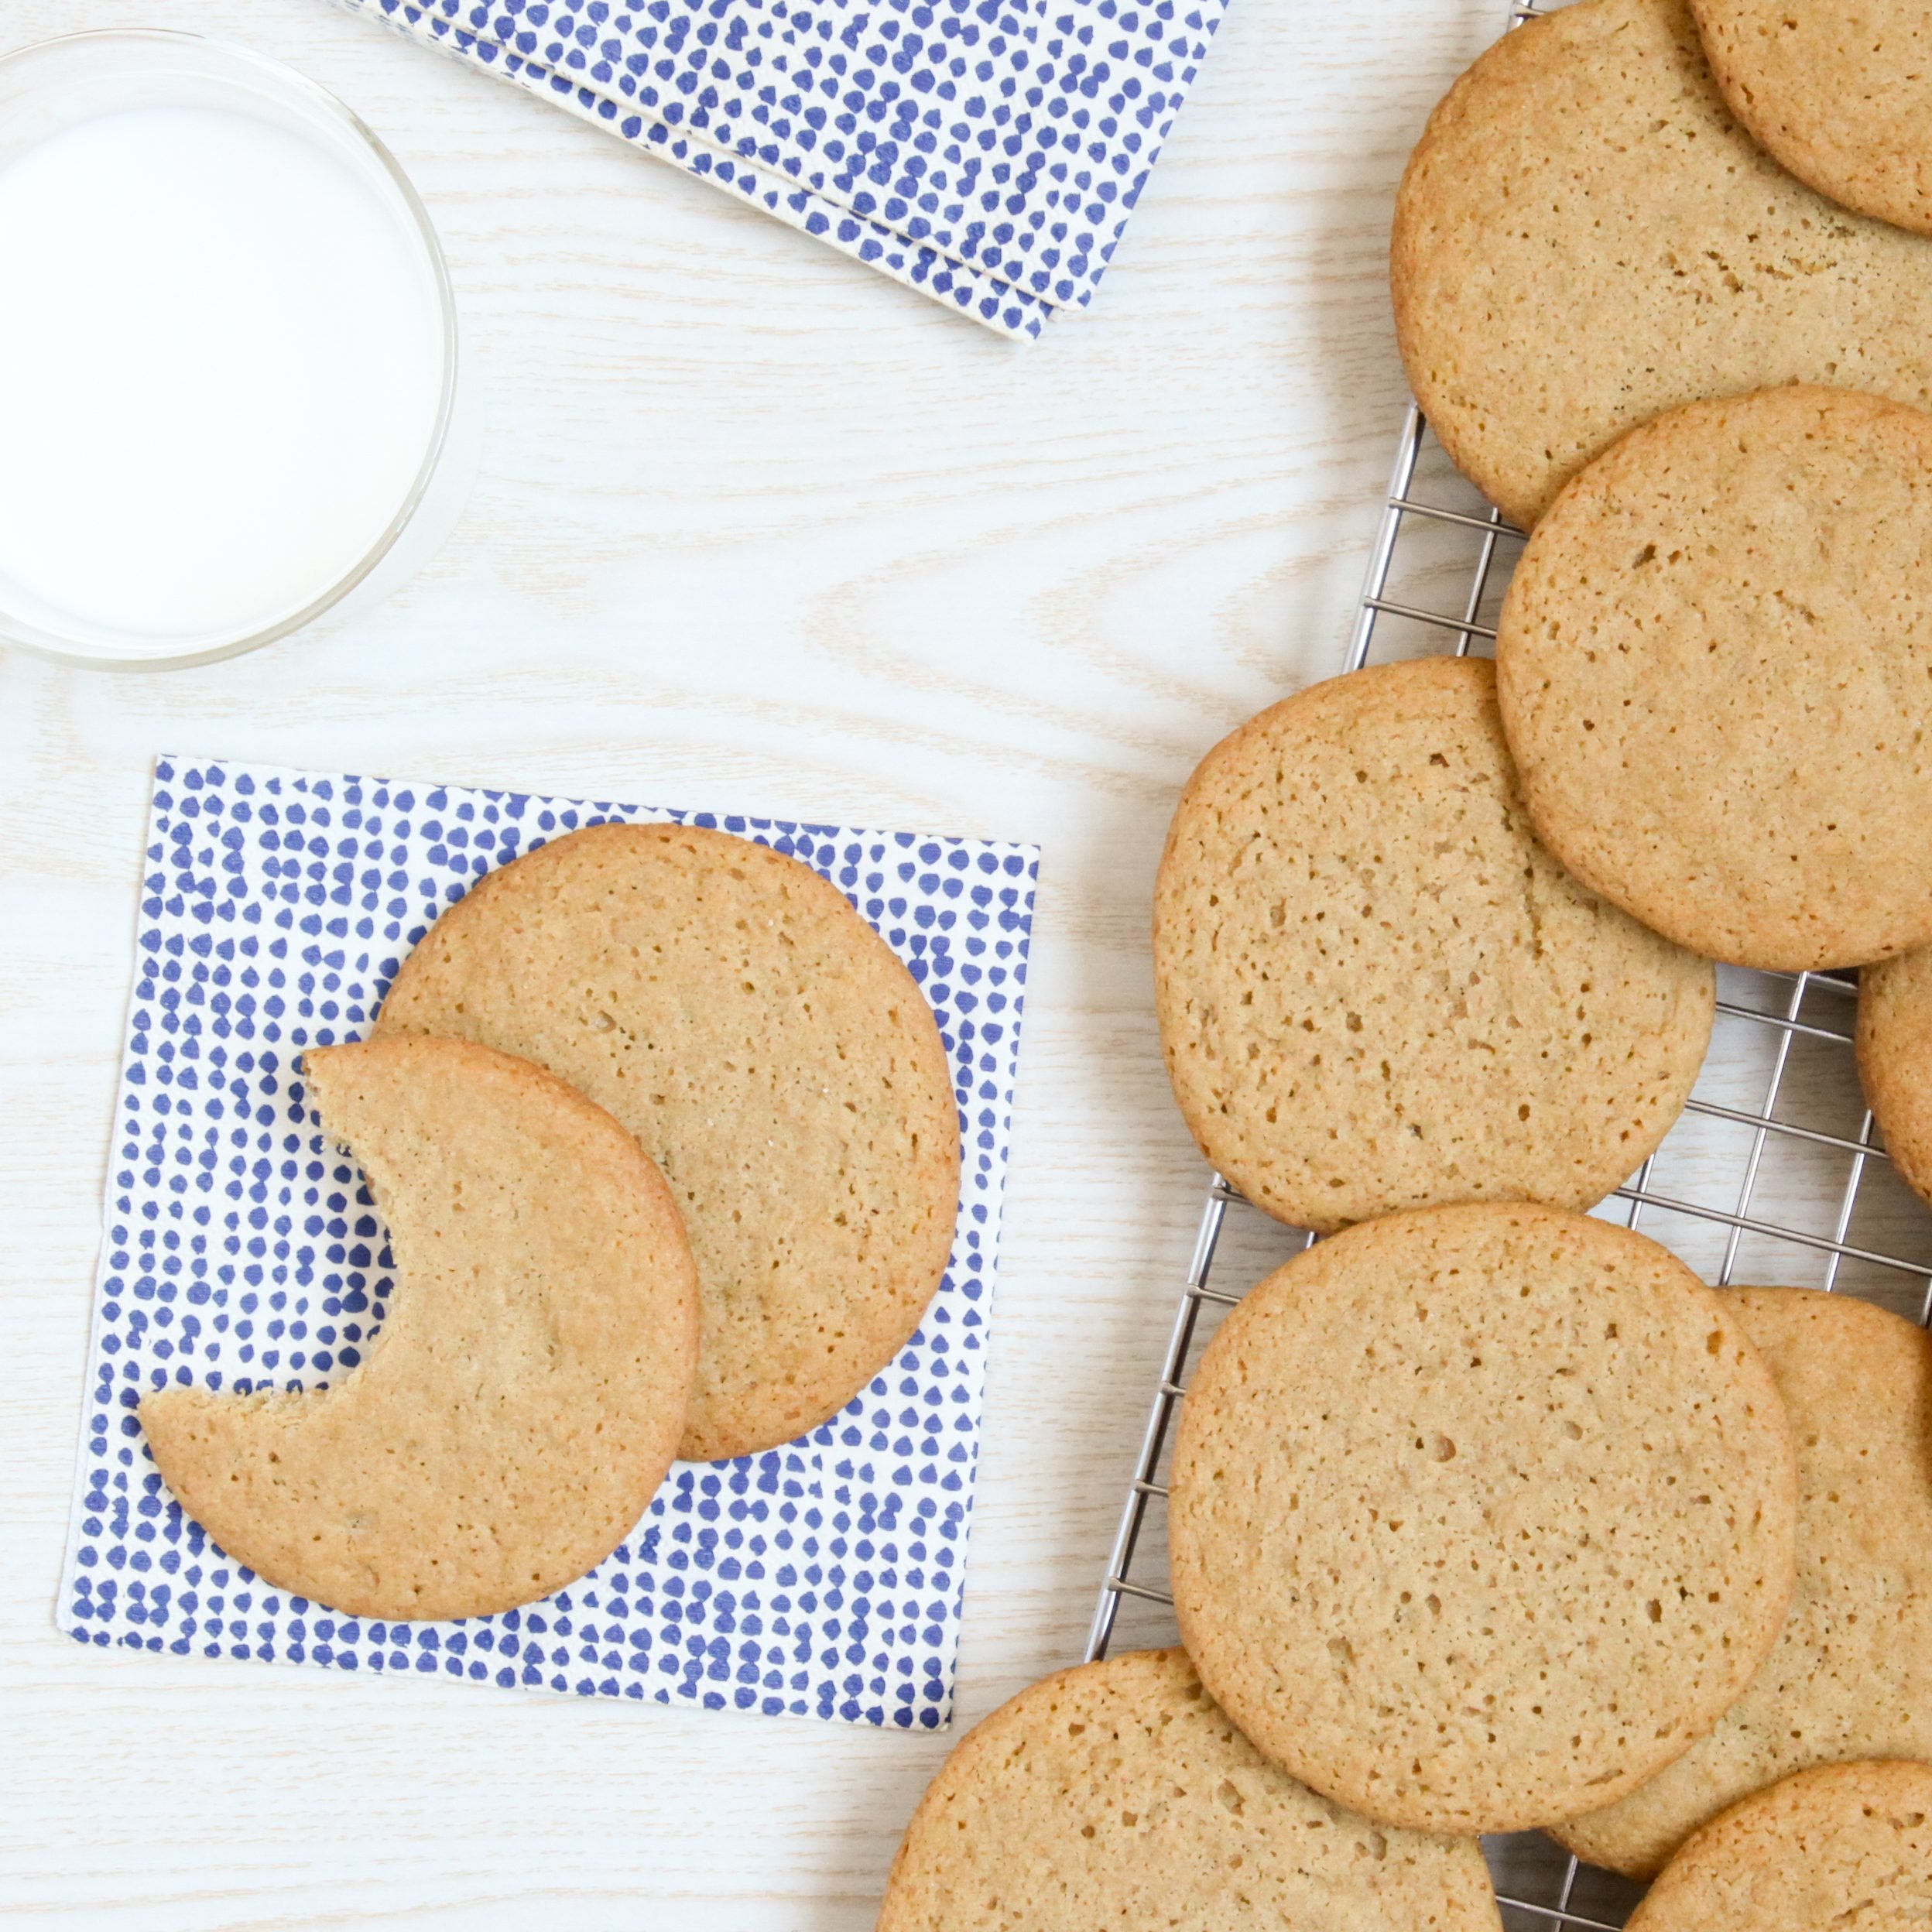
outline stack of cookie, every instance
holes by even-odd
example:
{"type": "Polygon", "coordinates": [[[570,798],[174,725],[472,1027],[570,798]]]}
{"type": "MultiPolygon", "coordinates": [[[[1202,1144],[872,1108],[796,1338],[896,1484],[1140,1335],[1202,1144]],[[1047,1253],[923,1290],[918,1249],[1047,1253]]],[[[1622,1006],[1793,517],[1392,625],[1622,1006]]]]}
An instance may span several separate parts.
{"type": "Polygon", "coordinates": [[[793,858],[723,831],[611,824],[562,837],[493,872],[434,923],[402,965],[368,1042],[310,1051],[303,1072],[326,1129],[360,1157],[387,1225],[397,1286],[394,1309],[365,1362],[327,1391],[234,1395],[180,1383],[148,1394],[139,1417],[167,1486],[222,1549],[274,1585],[339,1612],[391,1620],[488,1615],[546,1596],[600,1563],[636,1525],[674,1458],[733,1458],[785,1444],[827,1420],[900,1351],[939,1284],[955,1230],[961,1141],[951,1070],[932,1009],[906,968],[837,889],[793,858]]]}
{"type": "Polygon", "coordinates": [[[1183,1652],[1118,1657],[1050,1679],[999,1711],[961,1746],[920,1807],[898,1858],[881,1924],[891,1930],[1129,1924],[1496,1927],[1475,1838],[1540,1827],[1590,1862],[1657,1882],[1634,1922],[1649,1931],[1924,1924],[1932,1910],[1932,1341],[1913,1324],[1862,1302],[1780,1286],[1711,1290],[1659,1245],[1587,1214],[1649,1156],[1683,1108],[1709,1042],[1717,961],[1786,971],[1863,968],[1860,1067],[1901,1171],[1932,1194],[1932,348],[1922,317],[1932,289],[1932,26],[1919,4],[1584,0],[1506,36],[1434,115],[1401,188],[1392,252],[1399,341],[1416,395],[1451,456],[1530,536],[1500,618],[1495,663],[1444,659],[1361,671],[1274,706],[1208,755],[1176,811],[1156,889],[1154,956],[1161,1035],[1177,1098],[1204,1156],[1254,1204],[1324,1239],[1246,1296],[1204,1353],[1173,1454],[1169,1533],[1183,1652]]]}

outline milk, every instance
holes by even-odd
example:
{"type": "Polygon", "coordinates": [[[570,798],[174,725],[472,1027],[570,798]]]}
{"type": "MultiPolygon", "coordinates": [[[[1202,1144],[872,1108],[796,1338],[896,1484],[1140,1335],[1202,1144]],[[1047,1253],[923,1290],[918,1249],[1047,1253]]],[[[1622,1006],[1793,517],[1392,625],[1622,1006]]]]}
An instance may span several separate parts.
{"type": "Polygon", "coordinates": [[[357,568],[405,504],[429,454],[440,406],[446,352],[438,283],[424,248],[385,183],[296,132],[224,107],[154,105],[104,114],[55,132],[0,169],[0,601],[126,637],[129,656],[243,636],[287,621],[357,568]]]}

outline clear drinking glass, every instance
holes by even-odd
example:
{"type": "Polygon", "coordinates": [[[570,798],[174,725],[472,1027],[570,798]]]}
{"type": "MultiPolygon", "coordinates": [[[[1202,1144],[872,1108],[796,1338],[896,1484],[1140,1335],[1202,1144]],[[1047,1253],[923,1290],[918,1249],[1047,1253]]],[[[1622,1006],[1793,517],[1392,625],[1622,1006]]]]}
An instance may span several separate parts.
{"type": "MultiPolygon", "coordinates": [[[[399,166],[370,129],[332,94],[280,63],[235,46],[187,33],[161,30],[115,30],[63,36],[0,57],[0,170],[50,138],[101,115],[149,108],[211,108],[252,117],[313,146],[385,204],[432,285],[441,318],[440,389],[430,433],[413,480],[368,551],[334,581],[317,584],[308,601],[265,623],[190,635],[144,634],[75,618],[0,574],[0,642],[18,643],[67,660],[123,667],[200,664],[254,649],[310,623],[361,589],[370,596],[394,587],[426,561],[460,512],[473,475],[474,448],[451,447],[471,440],[455,433],[459,337],[447,266],[426,211],[399,166]]],[[[29,299],[31,291],[14,289],[6,300],[29,299]]]]}

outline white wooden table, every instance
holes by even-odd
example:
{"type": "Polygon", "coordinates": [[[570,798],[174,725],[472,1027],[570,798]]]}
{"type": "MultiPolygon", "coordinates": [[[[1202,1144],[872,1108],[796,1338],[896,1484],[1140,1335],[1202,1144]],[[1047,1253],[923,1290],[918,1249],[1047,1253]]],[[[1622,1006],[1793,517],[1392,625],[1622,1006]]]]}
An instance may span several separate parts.
{"type": "Polygon", "coordinates": [[[382,607],[207,670],[91,674],[0,650],[0,1922],[52,1927],[505,1927],[818,1932],[868,1927],[900,1828],[951,1739],[81,1649],[50,1620],[65,1526],[149,759],[163,749],[1037,841],[1045,848],[960,1670],[963,1723],[1079,1653],[1191,1233],[1201,1173],[1160,1070],[1145,930],[1153,866],[1177,788],[1210,743],[1264,703],[1338,666],[1403,395],[1382,281],[1391,190],[1430,102],[1499,25],[1497,0],[1238,0],[1093,311],[1019,349],[542,104],[313,0],[5,0],[0,49],[81,26],[199,26],[288,60],[346,99],[390,144],[427,200],[450,257],[488,437],[469,512],[428,572],[382,607]]]}

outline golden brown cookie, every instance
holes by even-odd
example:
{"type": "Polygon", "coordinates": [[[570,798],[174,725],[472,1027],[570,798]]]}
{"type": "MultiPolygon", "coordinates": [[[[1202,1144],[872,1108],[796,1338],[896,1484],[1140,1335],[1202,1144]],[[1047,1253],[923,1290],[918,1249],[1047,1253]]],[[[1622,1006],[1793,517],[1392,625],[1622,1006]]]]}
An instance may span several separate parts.
{"type": "Polygon", "coordinates": [[[1932,293],[1932,243],[1846,211],[1802,185],[1761,150],[1725,108],[1684,0],[1579,0],[1503,36],[1458,81],[1436,111],[1410,163],[1398,198],[1391,258],[1400,350],[1416,396],[1451,457],[1506,513],[1526,528],[1543,514],[1564,483],[1630,427],[1685,402],[1798,381],[1837,383],[1932,407],[1932,337],[1923,322],[1932,293]]]}
{"type": "Polygon", "coordinates": [[[654,1166],[611,1116],[538,1067],[466,1041],[403,1038],[310,1051],[303,1074],[329,1134],[349,1144],[364,1166],[389,1231],[397,1286],[388,1317],[365,1360],[327,1390],[228,1395],[181,1385],[145,1397],[138,1416],[166,1484],[222,1550],[272,1585],[353,1615],[405,1620],[488,1615],[550,1594],[600,1563],[636,1525],[670,1465],[681,1431],[698,1349],[697,1278],[673,1198],[654,1166]]]}
{"type": "Polygon", "coordinates": [[[1729,1805],[1793,1771],[1819,1763],[1878,1757],[1932,1757],[1932,1339],[1910,1321],[1850,1297],[1787,1289],[1742,1288],[1725,1291],[1725,1306],[1771,1368],[1797,1445],[1799,1491],[1796,1581],[1786,1621],[1776,1646],[1745,1690],[1711,1731],[1665,1769],[1616,1804],[1555,1827],[1560,1841],[1587,1861],[1643,1878],[1655,1873],[1694,1831],[1729,1805]]]}
{"type": "Polygon", "coordinates": [[[1800,1773],[1738,1804],[1698,1833],[1671,1862],[1628,1922],[1628,1932],[1920,1932],[1932,1919],[1932,1766],[1893,1761],[1842,1764],[1800,1773]]]}
{"type": "Polygon", "coordinates": [[[1856,1029],[1858,1066],[1866,1099],[1882,1136],[1886,1152],[1903,1178],[1926,1201],[1932,1203],[1932,950],[1918,949],[1865,969],[1860,976],[1856,1029]]]}
{"type": "Polygon", "coordinates": [[[681,1454],[696,1460],[735,1457],[791,1440],[836,1413],[908,1341],[937,1288],[953,1241],[958,1200],[959,1125],[949,1066],[931,1008],[899,958],[838,890],[800,862],[728,833],[677,825],[608,825],[563,836],[491,873],[440,918],[404,964],[379,1012],[377,1033],[444,1033],[475,1039],[538,1063],[574,1084],[629,1128],[663,1170],[683,1214],[701,1281],[704,1343],[681,1454]]]}
{"type": "Polygon", "coordinates": [[[1398,1208],[1482,1199],[1533,1199],[1581,1209],[1605,1196],[1643,1162],[1680,1113],[1701,1064],[1712,1024],[1715,978],[1710,964],[1660,938],[1572,879],[1531,834],[1497,714],[1493,669],[1486,661],[1439,657],[1355,672],[1321,683],[1262,713],[1210,752],[1184,791],[1170,831],[1156,892],[1154,944],[1158,1008],[1166,1063],[1181,1110],[1208,1161],[1272,1215],[1322,1232],[1398,1208]]]}
{"type": "Polygon", "coordinates": [[[928,1789],[908,1828],[889,1879],[878,1932],[1096,1932],[1096,1927],[1186,1927],[1191,1932],[1246,1932],[1264,1925],[1340,1932],[1499,1932],[1499,1915],[1481,1851],[1473,1841],[1379,1828],[1316,1795],[1259,1756],[1208,1697],[1181,1650],[1130,1653],[1061,1672],[1028,1689],[986,1718],[961,1742],[928,1789]]]}
{"type": "Polygon", "coordinates": [[[1932,234],[1932,18],[1922,0],[1856,0],[1856,4],[1793,4],[1791,0],[1690,0],[1711,67],[1732,112],[1777,160],[1810,187],[1849,208],[1923,234],[1932,234]]]}
{"type": "Polygon", "coordinates": [[[1615,1800],[1681,1754],[1738,1697],[1778,1636],[1793,1579],[1796,1488],[1792,1441],[1771,1376],[1727,1305],[1657,1243],[1605,1222],[1537,1206],[1471,1205],[1396,1214],[1344,1231],[1300,1255],[1244,1298],[1205,1351],[1184,1410],[1170,1481],[1173,1583],[1183,1638],[1208,1689],[1257,1747],[1317,1790],[1372,1818],[1411,1828],[1478,1834],[1543,1825],[1615,1800]]]}
{"type": "Polygon", "coordinates": [[[1793,386],[1686,406],[1635,430],[1573,481],[1535,533],[1505,599],[1497,646],[1498,697],[1531,820],[1543,840],[1585,883],[1677,943],[1724,961],[1788,971],[1865,964],[1932,939],[1932,414],[1844,389],[1793,386]]]}

